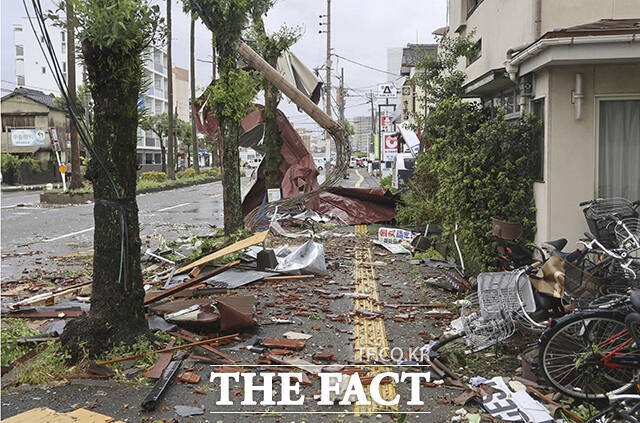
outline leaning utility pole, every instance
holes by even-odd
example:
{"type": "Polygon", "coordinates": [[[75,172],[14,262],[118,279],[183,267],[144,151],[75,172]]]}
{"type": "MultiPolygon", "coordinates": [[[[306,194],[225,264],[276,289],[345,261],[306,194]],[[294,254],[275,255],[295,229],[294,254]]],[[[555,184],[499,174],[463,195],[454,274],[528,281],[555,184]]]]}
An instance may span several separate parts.
{"type": "MultiPolygon", "coordinates": [[[[71,102],[75,107],[77,101],[76,88],[75,49],[75,41],[73,19],[73,5],[70,0],[65,1],[66,6],[67,28],[67,79],[68,91],[71,102]]],[[[71,174],[70,189],[77,189],[83,186],[80,168],[78,132],[74,122],[71,122],[70,127],[71,153],[71,174]]]]}
{"type": "Polygon", "coordinates": [[[196,100],[195,93],[195,17],[193,12],[191,12],[190,39],[190,81],[191,107],[190,113],[191,119],[191,136],[193,148],[193,166],[196,174],[200,174],[198,141],[197,138],[194,110],[193,106],[196,100]]]}
{"type": "Polygon", "coordinates": [[[168,94],[168,134],[167,175],[169,179],[175,179],[174,145],[174,133],[175,131],[173,117],[173,106],[172,55],[172,45],[171,4],[172,0],[166,0],[167,4],[167,56],[168,94]]]}

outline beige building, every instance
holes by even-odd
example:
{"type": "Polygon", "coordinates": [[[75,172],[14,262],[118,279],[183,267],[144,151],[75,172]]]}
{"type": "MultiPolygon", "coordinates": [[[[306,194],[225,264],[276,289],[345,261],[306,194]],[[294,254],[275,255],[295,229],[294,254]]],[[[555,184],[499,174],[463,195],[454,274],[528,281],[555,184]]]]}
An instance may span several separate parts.
{"type": "Polygon", "coordinates": [[[537,145],[541,158],[534,188],[537,211],[537,241],[568,237],[571,247],[587,228],[578,203],[598,197],[624,197],[634,200],[640,199],[640,57],[640,0],[449,0],[448,35],[470,34],[473,30],[479,53],[461,62],[459,66],[467,75],[465,90],[467,97],[479,99],[486,108],[504,107],[509,117],[517,118],[526,113],[534,113],[544,121],[544,134],[537,145]]]}
{"type": "Polygon", "coordinates": [[[40,91],[27,88],[19,87],[1,99],[1,106],[2,132],[0,140],[0,152],[23,155],[32,155],[39,160],[46,161],[50,159],[53,154],[50,129],[55,127],[61,150],[61,161],[66,162],[68,149],[67,144],[67,123],[65,111],[54,104],[52,95],[48,95],[40,91]]]}
{"type": "Polygon", "coordinates": [[[404,122],[415,123],[415,114],[423,115],[426,112],[424,102],[420,100],[424,97],[424,93],[421,87],[415,84],[412,80],[420,70],[416,66],[423,57],[427,55],[435,55],[437,51],[437,44],[407,44],[407,47],[402,49],[402,54],[400,71],[400,75],[406,77],[403,85],[401,89],[401,105],[400,103],[401,119],[404,122]]]}

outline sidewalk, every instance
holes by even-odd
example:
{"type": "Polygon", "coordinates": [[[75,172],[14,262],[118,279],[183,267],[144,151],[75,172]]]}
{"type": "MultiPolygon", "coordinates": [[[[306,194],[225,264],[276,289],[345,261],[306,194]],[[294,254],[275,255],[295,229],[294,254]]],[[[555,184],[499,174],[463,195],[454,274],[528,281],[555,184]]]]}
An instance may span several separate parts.
{"type": "MultiPolygon", "coordinates": [[[[4,184],[0,187],[2,192],[8,192],[29,191],[33,191],[44,190],[48,184],[26,185],[15,185],[17,186],[5,185],[4,184]]],[[[53,183],[53,188],[56,189],[62,188],[62,183],[53,183]]]]}

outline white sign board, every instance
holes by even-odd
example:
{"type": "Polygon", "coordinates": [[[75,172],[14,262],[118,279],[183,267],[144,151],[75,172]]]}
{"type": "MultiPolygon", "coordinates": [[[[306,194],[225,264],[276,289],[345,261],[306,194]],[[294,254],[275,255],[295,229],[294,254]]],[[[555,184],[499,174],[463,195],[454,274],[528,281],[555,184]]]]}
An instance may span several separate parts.
{"type": "Polygon", "coordinates": [[[13,146],[42,146],[46,144],[46,130],[38,129],[11,129],[11,142],[13,146]]]}
{"type": "Polygon", "coordinates": [[[380,97],[384,97],[393,98],[397,96],[397,89],[393,83],[384,83],[378,85],[378,92],[377,96],[380,97]]]}
{"type": "Polygon", "coordinates": [[[382,137],[383,157],[383,162],[389,162],[394,161],[396,155],[398,150],[398,136],[393,133],[383,133],[382,137]]]}

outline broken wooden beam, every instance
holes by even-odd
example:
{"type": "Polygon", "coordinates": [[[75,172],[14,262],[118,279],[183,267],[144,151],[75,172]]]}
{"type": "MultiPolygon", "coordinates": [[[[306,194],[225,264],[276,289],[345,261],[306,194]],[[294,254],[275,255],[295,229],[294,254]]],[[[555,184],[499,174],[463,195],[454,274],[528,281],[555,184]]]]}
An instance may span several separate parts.
{"type": "Polygon", "coordinates": [[[203,257],[178,269],[175,273],[179,274],[196,267],[204,265],[212,261],[234,252],[242,250],[254,245],[262,243],[266,239],[269,230],[257,233],[250,237],[232,244],[213,253],[203,257]]]}
{"type": "Polygon", "coordinates": [[[223,272],[240,263],[241,261],[237,260],[230,263],[224,265],[207,274],[196,277],[197,278],[190,279],[175,287],[158,293],[150,298],[144,300],[144,305],[146,305],[159,300],[165,298],[185,289],[195,285],[214,276],[223,272]]]}
{"type": "MultiPolygon", "coordinates": [[[[231,364],[235,364],[239,362],[239,361],[228,355],[205,343],[200,343],[198,346],[223,358],[230,362],[231,364]]],[[[191,343],[190,345],[196,344],[195,339],[196,335],[181,328],[181,332],[169,332],[171,335],[180,337],[191,343]]],[[[229,339],[235,337],[239,335],[237,332],[236,334],[213,339],[219,340],[222,339],[229,339]]]]}
{"type": "MultiPolygon", "coordinates": [[[[184,349],[196,346],[202,346],[206,344],[212,343],[216,343],[224,340],[234,338],[240,335],[236,333],[234,334],[215,338],[211,338],[182,345],[163,349],[161,350],[155,350],[151,352],[156,353],[165,353],[184,349]]],[[[137,355],[128,356],[110,360],[96,363],[96,364],[101,365],[106,365],[123,361],[140,358],[146,354],[139,354],[137,355]]],[[[176,333],[170,333],[175,335],[180,336],[186,339],[184,336],[176,333]]]]}

